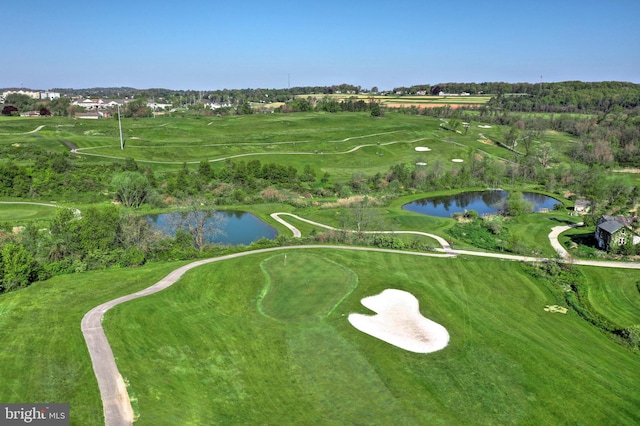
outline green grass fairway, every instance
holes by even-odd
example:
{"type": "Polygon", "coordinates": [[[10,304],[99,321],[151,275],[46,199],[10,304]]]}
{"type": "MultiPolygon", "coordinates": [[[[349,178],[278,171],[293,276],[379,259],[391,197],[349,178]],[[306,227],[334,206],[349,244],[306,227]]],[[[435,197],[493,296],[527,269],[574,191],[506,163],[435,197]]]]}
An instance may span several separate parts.
{"type": "Polygon", "coordinates": [[[9,203],[0,202],[0,223],[8,223],[18,225],[23,225],[27,222],[32,221],[49,220],[55,216],[56,208],[55,206],[48,206],[35,203],[19,203],[7,202],[9,203]]]}
{"type": "Polygon", "coordinates": [[[179,265],[175,263],[153,265],[135,269],[100,271],[56,277],[48,281],[35,283],[29,287],[0,296],[0,401],[7,403],[41,402],[70,403],[71,425],[104,425],[102,404],[88,352],[80,328],[80,321],[86,312],[101,303],[138,290],[154,283],[179,265]]]}
{"type": "Polygon", "coordinates": [[[640,292],[636,284],[640,281],[638,276],[634,281],[627,278],[628,271],[624,270],[612,270],[604,268],[589,268],[589,286],[589,300],[593,307],[619,327],[624,328],[633,325],[640,325],[640,292]]]}
{"type": "MultiPolygon", "coordinates": [[[[544,312],[544,305],[559,303],[542,282],[534,280],[519,263],[481,259],[438,259],[403,255],[320,249],[300,251],[290,250],[286,262],[302,262],[301,270],[312,278],[315,292],[325,270],[325,291],[331,295],[317,294],[321,308],[308,315],[311,301],[299,287],[300,276],[285,271],[283,254],[257,254],[200,267],[187,273],[176,285],[158,294],[121,305],[108,312],[104,323],[122,375],[129,381],[139,425],[176,424],[465,424],[637,424],[640,420],[640,383],[637,379],[640,358],[571,312],[565,315],[544,312]],[[363,297],[377,294],[388,287],[409,291],[420,300],[421,314],[445,326],[452,338],[448,347],[432,354],[412,354],[356,330],[346,321],[348,313],[371,313],[359,303],[363,297]],[[281,321],[262,315],[258,308],[268,279],[271,284],[264,300],[265,308],[280,315],[298,310],[297,303],[307,306],[296,318],[315,316],[313,321],[281,321]],[[349,285],[338,285],[335,277],[349,278],[352,270],[359,283],[350,294],[349,285]],[[326,316],[317,315],[344,297],[326,316]]],[[[626,285],[640,279],[639,272],[625,271],[615,276],[626,285]]],[[[599,279],[589,267],[583,271],[590,278],[599,279]]]]}
{"type": "MultiPolygon", "coordinates": [[[[431,164],[439,162],[447,169],[459,168],[460,164],[450,162],[454,158],[468,160],[473,153],[480,153],[505,161],[513,158],[513,153],[495,144],[483,142],[481,135],[500,142],[509,128],[496,126],[487,129],[479,128],[480,122],[472,121],[465,135],[449,131],[441,127],[442,121],[432,117],[406,115],[390,110],[383,118],[373,119],[366,113],[317,113],[261,114],[221,117],[164,117],[123,120],[125,151],[120,150],[118,125],[115,119],[93,120],[72,120],[64,118],[0,119],[0,146],[6,147],[19,159],[20,151],[36,145],[57,152],[70,151],[61,141],[70,141],[78,147],[78,162],[104,164],[129,158],[158,170],[177,169],[184,163],[196,164],[202,161],[211,161],[214,168],[222,166],[227,158],[249,161],[256,159],[264,163],[274,162],[302,169],[307,164],[320,173],[328,172],[335,179],[349,179],[355,171],[369,175],[387,171],[392,164],[424,162],[431,164]],[[417,146],[426,146],[432,149],[428,152],[415,152],[417,146]]],[[[568,147],[569,136],[560,134],[546,135],[534,143],[551,142],[555,152],[561,153],[568,147]]]]}

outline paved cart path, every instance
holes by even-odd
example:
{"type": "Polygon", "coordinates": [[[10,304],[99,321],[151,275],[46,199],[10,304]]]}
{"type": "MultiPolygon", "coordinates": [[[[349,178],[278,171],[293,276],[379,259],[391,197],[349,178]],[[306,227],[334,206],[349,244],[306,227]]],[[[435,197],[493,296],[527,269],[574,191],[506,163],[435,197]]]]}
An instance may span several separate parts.
{"type": "MultiPolygon", "coordinates": [[[[409,234],[428,236],[438,241],[441,247],[434,250],[436,252],[417,252],[378,248],[328,245],[308,245],[279,247],[255,250],[192,262],[173,271],[156,283],[146,289],[104,303],[90,310],[82,319],[81,326],[98,383],[102,401],[106,425],[111,426],[132,425],[134,416],[125,383],[117,367],[113,353],[102,326],[102,321],[106,312],[113,307],[125,302],[156,293],[172,285],[188,271],[201,265],[261,253],[284,250],[321,249],[368,251],[393,253],[407,255],[431,257],[453,257],[460,255],[488,257],[514,261],[537,262],[550,260],[544,258],[477,251],[452,249],[449,243],[442,237],[432,234],[416,231],[383,231],[384,233],[409,234]]],[[[557,242],[558,235],[574,225],[554,227],[549,235],[550,242],[564,260],[579,265],[634,269],[640,269],[640,263],[575,260],[569,259],[566,250],[557,242]]],[[[328,229],[337,229],[330,226],[309,220],[290,213],[272,213],[271,217],[289,229],[297,239],[301,237],[301,232],[293,225],[284,220],[281,216],[288,216],[310,224],[328,229]]]]}

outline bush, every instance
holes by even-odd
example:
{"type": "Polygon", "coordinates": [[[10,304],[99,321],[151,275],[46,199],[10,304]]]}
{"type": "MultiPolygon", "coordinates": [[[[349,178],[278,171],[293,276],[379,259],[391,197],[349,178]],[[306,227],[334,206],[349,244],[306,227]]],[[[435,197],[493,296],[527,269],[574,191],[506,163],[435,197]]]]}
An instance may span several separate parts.
{"type": "Polygon", "coordinates": [[[397,249],[404,249],[406,244],[400,239],[387,234],[375,234],[372,242],[375,247],[397,249]]]}
{"type": "Polygon", "coordinates": [[[473,220],[477,219],[479,216],[478,212],[477,212],[474,210],[467,210],[466,212],[465,210],[464,216],[465,218],[473,220]]]}
{"type": "Polygon", "coordinates": [[[501,232],[501,239],[498,239],[496,235],[485,227],[485,221],[476,220],[468,223],[458,223],[449,230],[450,235],[458,239],[469,243],[478,248],[490,250],[504,250],[504,239],[508,238],[509,234],[505,230],[501,232]]]}
{"type": "Polygon", "coordinates": [[[141,266],[146,262],[146,258],[145,254],[142,250],[137,247],[129,247],[124,253],[121,258],[117,263],[118,266],[123,267],[141,266]]]}
{"type": "Polygon", "coordinates": [[[498,216],[488,216],[482,219],[483,226],[490,232],[495,235],[499,235],[502,233],[504,221],[503,221],[502,217],[498,216]]]}

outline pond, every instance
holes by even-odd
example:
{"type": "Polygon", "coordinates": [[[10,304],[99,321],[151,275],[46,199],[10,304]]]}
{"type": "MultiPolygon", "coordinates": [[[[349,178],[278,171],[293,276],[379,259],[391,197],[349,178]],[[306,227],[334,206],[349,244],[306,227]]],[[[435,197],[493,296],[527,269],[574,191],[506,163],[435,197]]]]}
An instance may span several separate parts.
{"type": "MultiPolygon", "coordinates": [[[[218,211],[217,214],[222,215],[224,223],[222,227],[223,233],[218,235],[205,237],[206,243],[215,243],[227,245],[248,245],[263,238],[269,239],[273,239],[277,236],[277,232],[274,228],[267,224],[251,213],[235,211],[218,211]]],[[[148,215],[147,218],[150,222],[163,232],[175,236],[177,219],[180,217],[180,213],[165,213],[167,214],[148,215]]]]}
{"type": "MultiPolygon", "coordinates": [[[[417,200],[402,207],[405,210],[432,216],[450,218],[455,213],[464,213],[465,211],[472,210],[476,211],[479,215],[494,214],[498,213],[502,209],[508,195],[508,191],[498,190],[491,190],[487,191],[472,191],[460,193],[452,195],[433,197],[417,200]]],[[[538,212],[547,209],[552,210],[559,201],[551,197],[541,194],[536,193],[524,192],[523,197],[534,204],[534,211],[538,212]]]]}

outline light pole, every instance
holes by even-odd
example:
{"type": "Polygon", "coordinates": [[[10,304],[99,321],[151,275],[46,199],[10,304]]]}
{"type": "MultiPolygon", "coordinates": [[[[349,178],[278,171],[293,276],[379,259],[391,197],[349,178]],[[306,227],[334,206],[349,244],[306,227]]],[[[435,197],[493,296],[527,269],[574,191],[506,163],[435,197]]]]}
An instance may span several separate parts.
{"type": "Polygon", "coordinates": [[[118,104],[117,103],[118,120],[119,126],[120,144],[121,150],[125,149],[124,148],[124,144],[123,139],[121,122],[120,111],[120,105],[118,104]]]}

